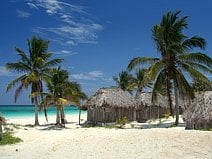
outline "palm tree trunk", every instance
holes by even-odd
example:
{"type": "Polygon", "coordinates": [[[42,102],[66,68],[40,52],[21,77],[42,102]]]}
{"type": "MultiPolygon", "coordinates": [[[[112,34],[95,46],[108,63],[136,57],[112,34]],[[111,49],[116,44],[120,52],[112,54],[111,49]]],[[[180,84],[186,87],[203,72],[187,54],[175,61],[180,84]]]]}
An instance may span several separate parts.
{"type": "Polygon", "coordinates": [[[81,123],[80,124],[81,117],[81,108],[79,106],[79,126],[81,123]]]}
{"type": "Polygon", "coordinates": [[[177,126],[179,123],[179,110],[178,97],[177,83],[177,81],[175,77],[174,80],[174,87],[175,101],[175,110],[176,116],[175,125],[177,126]]]}
{"type": "Polygon", "coordinates": [[[65,116],[63,106],[60,107],[61,123],[63,125],[65,125],[65,116]]]}
{"type": "Polygon", "coordinates": [[[168,77],[167,79],[167,94],[169,107],[171,116],[175,116],[174,115],[172,107],[172,101],[171,96],[170,85],[170,81],[168,77]]]}
{"type": "Polygon", "coordinates": [[[34,126],[39,126],[40,125],[39,122],[38,117],[39,107],[37,98],[35,98],[35,122],[34,126]]]}
{"type": "Polygon", "coordinates": [[[3,136],[3,130],[1,120],[0,122],[0,142],[2,140],[3,136]]]}
{"type": "Polygon", "coordinates": [[[61,117],[63,121],[64,119],[64,124],[67,124],[68,122],[66,119],[65,115],[64,106],[61,108],[61,117]]]}
{"type": "Polygon", "coordinates": [[[60,125],[60,109],[58,105],[57,108],[57,114],[56,121],[56,125],[60,125]]]}

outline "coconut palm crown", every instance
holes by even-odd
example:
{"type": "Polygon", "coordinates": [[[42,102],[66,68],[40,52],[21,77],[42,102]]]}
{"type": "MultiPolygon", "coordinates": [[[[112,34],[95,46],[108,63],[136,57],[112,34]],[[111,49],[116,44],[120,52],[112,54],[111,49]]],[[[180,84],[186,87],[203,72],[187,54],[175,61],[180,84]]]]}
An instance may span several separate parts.
{"type": "Polygon", "coordinates": [[[178,125],[179,117],[179,111],[178,98],[186,99],[190,100],[190,99],[194,98],[194,94],[193,90],[189,84],[186,77],[197,79],[201,81],[209,82],[208,78],[201,72],[211,73],[212,63],[212,59],[205,54],[198,52],[191,52],[193,48],[205,49],[206,43],[205,39],[198,36],[194,36],[190,38],[186,36],[183,32],[183,30],[188,28],[187,20],[188,16],[180,17],[180,11],[175,12],[169,12],[163,16],[160,24],[154,26],[152,30],[152,36],[154,41],[161,56],[161,58],[157,58],[139,57],[132,59],[128,66],[128,69],[131,70],[139,65],[146,64],[150,64],[148,75],[154,82],[152,98],[153,102],[156,98],[156,94],[162,85],[166,86],[168,99],[171,107],[172,100],[171,97],[172,90],[174,92],[175,100],[175,107],[176,119],[175,124],[178,125]],[[173,85],[173,89],[171,89],[173,85]]]}

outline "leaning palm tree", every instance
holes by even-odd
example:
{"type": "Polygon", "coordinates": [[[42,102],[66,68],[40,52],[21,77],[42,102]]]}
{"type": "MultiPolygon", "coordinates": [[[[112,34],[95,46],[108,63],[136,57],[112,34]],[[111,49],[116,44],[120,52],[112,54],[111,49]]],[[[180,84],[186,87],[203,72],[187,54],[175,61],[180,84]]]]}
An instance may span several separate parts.
{"type": "Polygon", "coordinates": [[[75,82],[69,81],[69,76],[67,71],[62,69],[60,68],[62,67],[57,67],[59,68],[55,68],[50,71],[49,77],[47,81],[47,88],[49,92],[50,93],[42,93],[44,94],[44,98],[42,102],[43,106],[47,107],[50,106],[56,106],[57,108],[57,112],[56,123],[57,125],[64,124],[65,120],[64,106],[66,105],[70,105],[70,103],[75,103],[73,104],[79,105],[81,99],[85,99],[87,97],[86,96],[81,90],[80,85],[75,82]]]}
{"type": "Polygon", "coordinates": [[[180,11],[174,13],[170,12],[164,15],[160,24],[154,26],[152,32],[153,38],[156,44],[157,48],[161,55],[161,59],[157,58],[152,58],[142,57],[134,58],[129,64],[128,68],[131,69],[140,64],[151,64],[148,73],[149,78],[154,81],[153,94],[153,102],[156,98],[156,95],[162,84],[167,88],[167,95],[169,100],[170,106],[172,102],[171,97],[172,89],[172,85],[175,99],[175,109],[176,119],[175,124],[178,125],[179,119],[179,107],[178,102],[179,98],[189,100],[194,98],[194,94],[193,90],[184,76],[187,75],[195,80],[197,78],[202,81],[209,82],[208,78],[202,73],[200,71],[208,73],[212,72],[211,68],[212,66],[212,59],[205,54],[201,53],[190,52],[193,48],[197,47],[201,49],[205,49],[205,39],[198,36],[196,36],[189,38],[183,34],[183,30],[187,28],[188,25],[186,21],[187,16],[181,18],[179,17],[180,11]]]}
{"type": "MultiPolygon", "coordinates": [[[[62,61],[62,59],[49,59],[52,57],[52,53],[48,53],[48,46],[49,42],[40,38],[34,37],[30,40],[28,40],[28,53],[26,53],[17,47],[16,50],[20,58],[17,62],[13,63],[7,63],[6,66],[7,69],[10,70],[17,72],[21,74],[21,76],[20,76],[8,84],[7,88],[7,92],[17,84],[19,84],[19,85],[15,92],[15,101],[16,103],[18,97],[24,88],[26,89],[31,86],[31,94],[37,92],[42,92],[43,90],[43,83],[41,82],[47,78],[49,69],[62,61]]],[[[35,125],[39,125],[38,114],[39,109],[40,109],[39,105],[40,99],[41,101],[42,96],[37,96],[35,97],[31,96],[31,100],[34,105],[35,103],[35,125]]]]}
{"type": "Polygon", "coordinates": [[[127,91],[131,93],[133,91],[135,83],[134,82],[133,76],[126,71],[121,71],[123,72],[119,73],[118,77],[114,76],[113,75],[113,80],[115,81],[118,87],[125,91],[127,91]]]}

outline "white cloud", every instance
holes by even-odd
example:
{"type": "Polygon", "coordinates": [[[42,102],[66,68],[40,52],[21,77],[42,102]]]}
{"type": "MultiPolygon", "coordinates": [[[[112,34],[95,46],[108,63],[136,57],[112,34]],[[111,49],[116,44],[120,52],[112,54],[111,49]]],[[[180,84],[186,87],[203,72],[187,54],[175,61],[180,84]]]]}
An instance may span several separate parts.
{"type": "Polygon", "coordinates": [[[60,38],[63,45],[72,45],[70,46],[76,45],[79,43],[85,43],[96,44],[98,39],[97,32],[98,32],[103,29],[103,26],[99,24],[92,21],[90,17],[88,19],[87,14],[82,6],[74,5],[56,0],[27,0],[28,2],[27,4],[32,8],[40,8],[44,9],[46,13],[50,16],[51,16],[60,22],[60,25],[57,25],[50,28],[48,27],[37,27],[32,30],[32,31],[37,33],[40,34],[44,34],[46,33],[52,35],[48,37],[56,38],[60,38]]]}
{"type": "Polygon", "coordinates": [[[17,16],[21,18],[26,18],[30,17],[31,14],[27,12],[19,10],[17,10],[17,16]]]}
{"type": "Polygon", "coordinates": [[[76,52],[75,52],[68,50],[58,50],[60,51],[51,52],[57,55],[60,55],[61,57],[74,55],[78,53],[76,52]]]}
{"type": "Polygon", "coordinates": [[[92,71],[87,73],[83,73],[75,74],[71,75],[71,78],[78,80],[95,80],[100,79],[104,77],[104,73],[101,71],[92,71]]]}
{"type": "Polygon", "coordinates": [[[10,72],[6,70],[5,66],[0,66],[0,76],[16,76],[18,74],[10,72]]]}

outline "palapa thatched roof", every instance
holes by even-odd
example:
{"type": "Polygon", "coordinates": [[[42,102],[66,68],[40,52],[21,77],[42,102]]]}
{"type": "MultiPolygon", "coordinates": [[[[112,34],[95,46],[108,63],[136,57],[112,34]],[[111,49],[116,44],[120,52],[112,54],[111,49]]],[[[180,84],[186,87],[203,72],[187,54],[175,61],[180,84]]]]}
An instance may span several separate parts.
{"type": "Polygon", "coordinates": [[[207,121],[206,122],[212,121],[212,91],[205,91],[207,92],[196,93],[195,96],[196,97],[192,102],[188,109],[184,112],[183,117],[184,117],[186,121],[193,121],[199,123],[207,121]]]}
{"type": "Polygon", "coordinates": [[[112,107],[129,108],[133,108],[137,106],[137,103],[135,99],[127,92],[122,90],[123,89],[118,88],[114,87],[116,88],[111,87],[113,88],[102,88],[97,91],[87,102],[86,104],[87,106],[102,107],[102,106],[107,107],[112,107]]]}
{"type": "Polygon", "coordinates": [[[152,93],[148,92],[144,93],[140,93],[140,94],[136,96],[136,100],[140,103],[138,104],[142,104],[146,106],[150,106],[154,105],[163,107],[167,108],[166,107],[168,108],[169,107],[168,102],[168,100],[166,96],[163,96],[160,94],[157,95],[157,99],[153,104],[152,99],[152,93]]]}
{"type": "MultiPolygon", "coordinates": [[[[169,108],[168,97],[166,96],[164,96],[158,93],[157,95],[157,99],[153,104],[152,99],[152,93],[150,92],[143,92],[145,93],[141,93],[136,96],[136,100],[140,103],[143,103],[143,105],[150,106],[154,105],[156,106],[160,106],[164,108],[169,108]]],[[[178,103],[181,108],[181,109],[185,110],[190,104],[189,100],[183,99],[185,100],[181,99],[178,99],[178,103]]],[[[174,109],[175,103],[175,99],[172,95],[171,100],[172,98],[172,106],[174,109]]]]}

